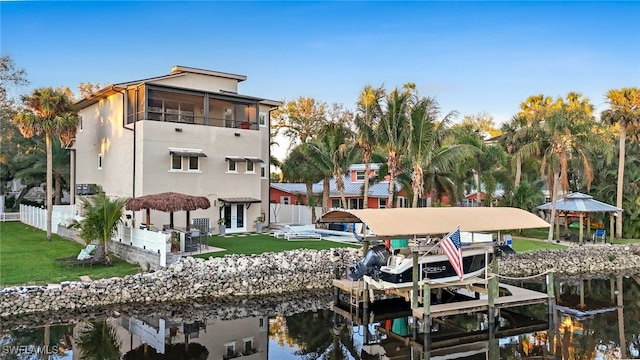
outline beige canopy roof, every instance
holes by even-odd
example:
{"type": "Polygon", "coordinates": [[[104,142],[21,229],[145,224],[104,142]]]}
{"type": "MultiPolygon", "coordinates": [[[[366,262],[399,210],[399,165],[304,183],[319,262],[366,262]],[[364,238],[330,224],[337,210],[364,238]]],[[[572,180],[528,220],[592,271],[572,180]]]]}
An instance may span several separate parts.
{"type": "Polygon", "coordinates": [[[534,228],[547,228],[551,226],[546,221],[533,214],[521,209],[506,207],[428,207],[426,208],[392,208],[386,209],[332,210],[323,215],[317,222],[322,223],[364,223],[379,237],[418,236],[436,234],[445,234],[460,226],[460,230],[469,232],[492,231],[534,228]]]}

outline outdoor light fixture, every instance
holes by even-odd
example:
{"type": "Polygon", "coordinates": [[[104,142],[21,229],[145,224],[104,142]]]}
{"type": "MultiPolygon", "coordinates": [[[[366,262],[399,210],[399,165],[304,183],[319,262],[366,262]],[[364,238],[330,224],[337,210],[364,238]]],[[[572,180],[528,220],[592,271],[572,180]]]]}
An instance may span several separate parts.
{"type": "Polygon", "coordinates": [[[237,132],[233,134],[235,135],[233,136],[240,137],[240,133],[237,132]]]}
{"type": "Polygon", "coordinates": [[[175,128],[175,131],[178,132],[182,132],[182,128],[175,128]]]}

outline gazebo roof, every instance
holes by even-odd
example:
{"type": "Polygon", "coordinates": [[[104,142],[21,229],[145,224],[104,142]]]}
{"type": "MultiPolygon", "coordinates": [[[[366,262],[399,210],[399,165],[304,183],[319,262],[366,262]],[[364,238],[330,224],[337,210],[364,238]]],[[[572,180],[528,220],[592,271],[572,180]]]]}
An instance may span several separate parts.
{"type": "MultiPolygon", "coordinates": [[[[623,210],[615,206],[604,203],[594,199],[589,195],[577,192],[574,192],[556,201],[556,211],[581,213],[592,212],[615,212],[623,210]]],[[[551,210],[552,206],[551,202],[536,207],[541,210],[551,210]]]]}
{"type": "Polygon", "coordinates": [[[209,199],[203,196],[195,196],[171,192],[167,192],[163,193],[153,194],[128,199],[124,207],[128,210],[136,211],[144,209],[149,209],[167,212],[182,211],[191,211],[199,209],[206,209],[210,207],[210,203],[209,199]]]}

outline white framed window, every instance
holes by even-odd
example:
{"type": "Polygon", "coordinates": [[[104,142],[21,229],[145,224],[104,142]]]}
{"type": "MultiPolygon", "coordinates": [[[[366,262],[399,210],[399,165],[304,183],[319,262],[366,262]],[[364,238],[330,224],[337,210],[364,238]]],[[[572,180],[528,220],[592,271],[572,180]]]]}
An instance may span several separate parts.
{"type": "Polygon", "coordinates": [[[378,208],[386,208],[387,206],[387,198],[378,198],[378,208]]]}
{"type": "Polygon", "coordinates": [[[288,196],[281,196],[280,199],[281,204],[288,205],[291,203],[290,197],[288,196]]]}
{"type": "Polygon", "coordinates": [[[349,199],[349,209],[361,209],[364,207],[363,204],[364,203],[362,198],[353,198],[349,199]]]}
{"type": "Polygon", "coordinates": [[[267,173],[267,168],[266,164],[261,164],[260,175],[262,179],[266,179],[267,177],[268,171],[267,173]]]}
{"type": "Polygon", "coordinates": [[[361,171],[356,171],[355,181],[364,181],[365,177],[365,171],[363,170],[361,171]]]}
{"type": "Polygon", "coordinates": [[[226,358],[231,358],[236,357],[236,346],[235,341],[233,342],[229,342],[224,345],[225,346],[226,358]]]}
{"type": "Polygon", "coordinates": [[[235,161],[230,160],[226,162],[228,163],[227,173],[228,172],[238,173],[237,172],[237,165],[235,161]]]}
{"type": "Polygon", "coordinates": [[[97,168],[98,170],[102,170],[103,159],[103,155],[101,153],[99,154],[98,155],[97,164],[98,164],[97,168]]]}
{"type": "Polygon", "coordinates": [[[267,124],[268,114],[264,112],[260,112],[259,115],[259,125],[262,126],[267,126],[267,124]]]}
{"type": "Polygon", "coordinates": [[[341,199],[337,199],[333,198],[335,199],[331,199],[331,207],[334,208],[341,208],[341,199]]]}
{"type": "Polygon", "coordinates": [[[171,156],[171,170],[182,170],[182,157],[174,153],[172,153],[171,156]]]}
{"type": "Polygon", "coordinates": [[[253,161],[248,161],[250,160],[246,161],[246,172],[249,173],[255,173],[255,165],[253,161]]]}
{"type": "Polygon", "coordinates": [[[193,171],[198,171],[199,169],[199,157],[190,156],[189,158],[188,156],[188,170],[193,171]]]}
{"type": "Polygon", "coordinates": [[[253,348],[254,337],[247,337],[242,339],[244,344],[243,354],[248,355],[254,353],[255,351],[254,346],[253,348]]]}
{"type": "Polygon", "coordinates": [[[397,199],[397,207],[402,208],[406,208],[408,204],[407,199],[404,197],[399,196],[397,199]]]}

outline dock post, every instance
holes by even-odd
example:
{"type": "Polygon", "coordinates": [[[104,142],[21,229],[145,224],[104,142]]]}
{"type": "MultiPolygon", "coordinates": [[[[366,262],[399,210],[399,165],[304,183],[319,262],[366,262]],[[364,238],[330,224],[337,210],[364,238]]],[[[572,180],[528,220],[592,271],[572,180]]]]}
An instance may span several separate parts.
{"type": "Polygon", "coordinates": [[[553,323],[553,316],[555,309],[555,304],[554,273],[553,269],[548,272],[546,279],[546,283],[548,299],[548,309],[549,323],[553,323]]]}
{"type": "Polygon", "coordinates": [[[424,358],[425,360],[429,359],[430,355],[429,356],[431,341],[431,318],[430,313],[431,297],[431,293],[430,280],[426,278],[423,284],[423,305],[424,309],[423,316],[423,342],[424,358]]]}
{"type": "Polygon", "coordinates": [[[490,331],[495,331],[496,323],[495,300],[498,296],[499,287],[497,274],[492,274],[488,281],[488,315],[489,327],[490,331]]]}
{"type": "Polygon", "coordinates": [[[367,281],[364,281],[363,302],[363,323],[364,333],[363,338],[364,344],[369,344],[369,331],[368,327],[369,317],[369,285],[367,281]]]}
{"type": "Polygon", "coordinates": [[[413,250],[412,254],[413,267],[412,272],[412,289],[411,308],[414,309],[418,307],[419,281],[419,275],[418,253],[413,250]]]}
{"type": "Polygon", "coordinates": [[[618,324],[620,347],[620,352],[621,358],[627,358],[626,349],[626,340],[624,326],[624,319],[623,306],[624,308],[623,299],[623,276],[618,274],[617,279],[617,304],[618,324]]]}

